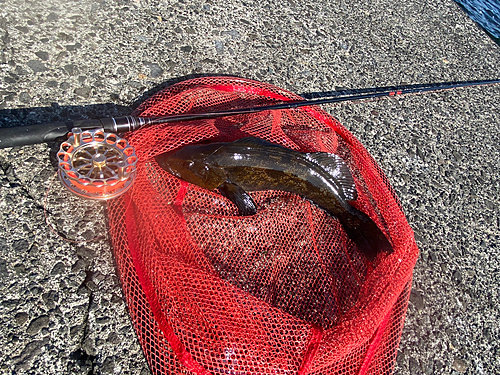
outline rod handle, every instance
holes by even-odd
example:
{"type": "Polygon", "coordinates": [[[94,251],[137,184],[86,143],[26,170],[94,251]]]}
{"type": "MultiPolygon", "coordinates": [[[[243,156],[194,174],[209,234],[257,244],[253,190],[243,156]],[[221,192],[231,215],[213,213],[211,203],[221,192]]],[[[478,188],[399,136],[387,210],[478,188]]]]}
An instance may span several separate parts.
{"type": "Polygon", "coordinates": [[[53,141],[57,140],[66,136],[68,132],[70,132],[73,127],[79,127],[83,129],[96,128],[102,127],[102,123],[98,120],[81,120],[77,121],[73,121],[49,123],[25,126],[10,127],[4,128],[0,128],[0,149],[3,148],[28,145],[53,141]]]}

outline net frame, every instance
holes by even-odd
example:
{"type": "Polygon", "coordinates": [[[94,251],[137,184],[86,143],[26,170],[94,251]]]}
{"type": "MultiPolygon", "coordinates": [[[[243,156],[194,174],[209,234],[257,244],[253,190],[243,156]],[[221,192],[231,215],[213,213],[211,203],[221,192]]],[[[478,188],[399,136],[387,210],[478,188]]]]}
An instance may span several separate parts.
{"type": "MultiPolygon", "coordinates": [[[[122,197],[109,202],[108,214],[116,263],[132,321],[150,368],[157,374],[392,374],[410,291],[412,271],[418,256],[418,249],[397,197],[380,167],[356,138],[328,113],[315,106],[296,109],[268,112],[208,120],[198,120],[176,125],[158,125],[135,132],[127,137],[139,158],[135,186],[122,197]],[[216,192],[210,192],[178,180],[157,166],[152,157],[181,146],[206,140],[230,141],[250,134],[299,151],[337,152],[350,167],[356,182],[359,197],[353,205],[368,214],[389,237],[395,250],[391,255],[381,254],[370,263],[349,240],[336,220],[304,199],[283,192],[256,192],[251,194],[263,213],[253,221],[236,217],[236,208],[216,192]],[[305,271],[292,267],[293,263],[310,266],[319,276],[309,279],[305,271]],[[278,251],[266,244],[281,241],[287,245],[278,251]],[[273,280],[274,284],[262,284],[261,280],[273,280]],[[316,302],[307,299],[308,294],[316,296],[316,302]],[[269,254],[251,250],[264,248],[269,254]],[[300,279],[302,285],[289,287],[300,279]],[[253,243],[251,238],[258,236],[261,240],[253,243]],[[308,232],[307,236],[299,236],[297,232],[308,232]]],[[[136,116],[149,117],[186,113],[198,113],[269,104],[302,98],[270,84],[234,77],[202,77],[181,82],[163,90],[144,102],[135,112],[136,116]]]]}

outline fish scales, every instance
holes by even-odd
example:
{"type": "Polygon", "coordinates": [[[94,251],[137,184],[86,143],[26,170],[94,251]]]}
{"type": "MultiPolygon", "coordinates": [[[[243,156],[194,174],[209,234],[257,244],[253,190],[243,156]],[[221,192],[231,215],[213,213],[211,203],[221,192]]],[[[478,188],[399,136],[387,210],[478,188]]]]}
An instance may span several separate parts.
{"type": "Polygon", "coordinates": [[[384,234],[367,215],[353,207],[349,202],[356,199],[357,195],[354,180],[348,167],[338,155],[318,152],[312,153],[303,153],[274,144],[258,138],[244,138],[237,141],[185,146],[177,150],[157,156],[156,160],[161,167],[176,176],[188,182],[210,190],[218,189],[223,196],[233,201],[242,215],[253,215],[258,211],[255,203],[247,191],[276,190],[297,194],[311,201],[338,219],[349,237],[368,258],[372,259],[381,251],[392,252],[392,247],[384,234]]]}

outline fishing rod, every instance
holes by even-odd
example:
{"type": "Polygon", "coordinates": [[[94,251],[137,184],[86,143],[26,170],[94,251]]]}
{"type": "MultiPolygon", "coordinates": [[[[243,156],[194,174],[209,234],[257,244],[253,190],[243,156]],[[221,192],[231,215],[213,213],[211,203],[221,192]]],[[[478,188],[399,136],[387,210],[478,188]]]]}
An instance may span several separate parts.
{"type": "Polygon", "coordinates": [[[446,90],[464,87],[500,84],[500,79],[493,80],[458,82],[366,89],[356,92],[335,92],[327,93],[330,97],[305,100],[291,100],[276,104],[211,112],[185,114],[147,118],[130,116],[50,123],[46,124],[6,128],[0,128],[0,148],[26,145],[58,140],[62,140],[56,157],[58,162],[58,175],[61,182],[68,190],[81,197],[100,200],[108,200],[119,196],[131,188],[137,173],[138,157],[133,146],[129,144],[126,138],[122,138],[116,133],[126,133],[157,124],[164,124],[248,114],[259,112],[294,108],[331,103],[351,102],[403,95],[446,90]]]}
{"type": "Polygon", "coordinates": [[[358,101],[411,94],[418,94],[428,92],[435,92],[459,88],[492,85],[500,84],[500,79],[488,80],[453,82],[447,82],[431,84],[423,84],[400,86],[393,86],[352,90],[333,91],[321,94],[321,98],[317,98],[320,94],[314,93],[303,95],[313,97],[313,99],[299,100],[292,100],[277,104],[211,112],[173,115],[147,118],[128,116],[112,118],[89,119],[7,128],[0,128],[0,148],[19,146],[41,143],[64,139],[73,128],[79,128],[83,130],[102,129],[107,132],[116,133],[125,133],[138,130],[151,125],[217,118],[275,110],[290,109],[306,106],[358,101]]]}

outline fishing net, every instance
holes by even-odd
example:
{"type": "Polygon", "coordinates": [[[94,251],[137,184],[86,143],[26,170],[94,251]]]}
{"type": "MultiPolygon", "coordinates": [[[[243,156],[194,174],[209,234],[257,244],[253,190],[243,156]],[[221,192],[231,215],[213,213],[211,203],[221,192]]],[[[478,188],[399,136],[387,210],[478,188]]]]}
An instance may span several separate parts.
{"type": "MultiPolygon", "coordinates": [[[[139,158],[135,185],[127,194],[110,202],[108,211],[114,251],[124,293],[136,332],[153,374],[390,374],[393,370],[410,292],[412,272],[418,253],[412,232],[388,180],[364,147],[335,119],[317,107],[294,109],[154,126],[132,133],[128,138],[139,158]],[[238,216],[236,207],[216,191],[208,191],[175,178],[157,165],[154,156],[182,146],[206,140],[231,141],[246,136],[256,136],[298,151],[338,153],[349,166],[355,178],[358,196],[353,205],[371,217],[389,238],[394,250],[393,254],[382,253],[372,262],[359,252],[336,219],[301,197],[280,191],[251,192],[259,212],[253,216],[238,216]]],[[[135,115],[149,117],[172,114],[206,112],[270,104],[302,98],[270,84],[232,77],[204,77],[178,83],[154,95],[137,109],[135,115]]]]}

